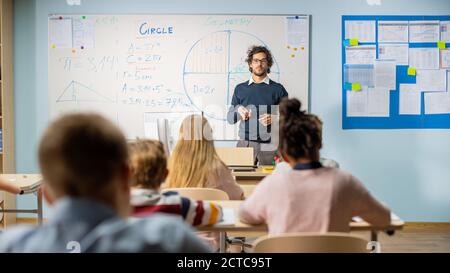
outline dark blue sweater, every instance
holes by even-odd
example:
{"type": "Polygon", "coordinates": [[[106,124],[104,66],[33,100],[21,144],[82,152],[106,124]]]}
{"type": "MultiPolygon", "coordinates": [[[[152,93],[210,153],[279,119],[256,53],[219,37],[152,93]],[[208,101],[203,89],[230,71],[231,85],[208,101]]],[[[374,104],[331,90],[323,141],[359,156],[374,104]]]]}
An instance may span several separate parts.
{"type": "Polygon", "coordinates": [[[288,96],[288,94],[284,87],[280,84],[271,80],[270,79],[269,84],[263,83],[254,83],[248,85],[249,81],[244,82],[236,86],[232,99],[231,105],[227,114],[227,120],[230,124],[234,124],[241,119],[241,118],[237,110],[240,106],[243,106],[250,110],[251,108],[251,118],[248,120],[240,123],[239,130],[239,135],[240,139],[251,140],[259,142],[270,142],[270,132],[271,126],[265,127],[257,121],[262,114],[279,114],[271,112],[271,105],[278,105],[282,97],[288,96]]]}

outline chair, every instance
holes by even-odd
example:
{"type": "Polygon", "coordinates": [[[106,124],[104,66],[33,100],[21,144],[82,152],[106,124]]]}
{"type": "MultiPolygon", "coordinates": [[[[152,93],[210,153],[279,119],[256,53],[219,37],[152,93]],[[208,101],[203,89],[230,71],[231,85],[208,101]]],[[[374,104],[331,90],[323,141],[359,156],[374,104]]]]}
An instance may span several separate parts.
{"type": "Polygon", "coordinates": [[[261,237],[254,242],[254,252],[257,253],[333,253],[368,253],[368,241],[358,236],[347,233],[335,232],[331,232],[327,233],[295,233],[272,236],[269,235],[261,237]]]}
{"type": "Polygon", "coordinates": [[[162,192],[173,191],[177,192],[182,196],[198,200],[229,200],[229,197],[227,193],[221,190],[209,188],[201,188],[194,187],[190,188],[167,188],[162,190],[162,192]]]}

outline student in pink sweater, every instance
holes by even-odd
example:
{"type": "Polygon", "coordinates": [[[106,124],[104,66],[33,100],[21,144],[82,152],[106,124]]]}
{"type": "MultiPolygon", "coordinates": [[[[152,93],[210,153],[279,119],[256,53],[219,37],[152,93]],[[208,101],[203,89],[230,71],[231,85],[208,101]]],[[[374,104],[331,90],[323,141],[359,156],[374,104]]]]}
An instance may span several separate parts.
{"type": "Polygon", "coordinates": [[[253,224],[267,223],[269,230],[269,234],[276,234],[298,232],[348,232],[350,222],[353,216],[359,216],[373,225],[380,227],[387,226],[390,222],[390,210],[374,198],[357,178],[350,174],[337,168],[323,167],[319,161],[320,155],[319,151],[322,146],[322,123],[318,117],[300,110],[302,104],[296,99],[286,99],[280,103],[280,129],[279,150],[285,161],[291,165],[292,169],[285,172],[276,173],[266,177],[256,188],[249,198],[240,206],[239,215],[242,222],[253,224]]]}

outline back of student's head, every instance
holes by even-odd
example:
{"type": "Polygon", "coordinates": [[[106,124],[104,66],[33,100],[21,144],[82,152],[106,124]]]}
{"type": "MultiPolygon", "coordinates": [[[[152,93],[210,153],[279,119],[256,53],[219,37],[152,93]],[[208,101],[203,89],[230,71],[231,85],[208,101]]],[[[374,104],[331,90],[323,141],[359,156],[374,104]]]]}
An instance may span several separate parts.
{"type": "Polygon", "coordinates": [[[220,161],[215,149],[212,137],[212,130],[208,120],[200,115],[190,115],[184,119],[180,127],[180,137],[169,159],[169,173],[166,185],[168,187],[205,187],[209,175],[214,169],[220,161]]]}
{"type": "Polygon", "coordinates": [[[51,192],[56,198],[65,196],[76,197],[84,197],[94,199],[109,200],[115,198],[116,186],[114,182],[120,178],[128,164],[128,153],[125,138],[119,129],[109,121],[96,114],[84,114],[79,113],[66,115],[52,122],[43,135],[39,147],[39,162],[44,179],[51,192]]]}
{"type": "Polygon", "coordinates": [[[132,176],[132,186],[143,188],[157,189],[164,182],[167,172],[167,159],[165,154],[163,145],[160,141],[152,140],[138,140],[129,144],[130,158],[130,164],[132,176]]]}
{"type": "Polygon", "coordinates": [[[301,110],[301,103],[298,99],[292,98],[294,99],[283,98],[279,105],[280,117],[280,132],[279,147],[281,152],[295,159],[304,158],[316,161],[321,157],[319,152],[322,146],[322,121],[316,116],[301,110]]]}

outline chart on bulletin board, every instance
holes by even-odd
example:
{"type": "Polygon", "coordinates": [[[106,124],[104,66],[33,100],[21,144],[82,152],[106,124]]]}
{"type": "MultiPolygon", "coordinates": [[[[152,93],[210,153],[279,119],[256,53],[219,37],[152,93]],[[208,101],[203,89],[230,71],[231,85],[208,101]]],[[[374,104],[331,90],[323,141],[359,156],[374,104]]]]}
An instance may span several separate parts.
{"type": "Polygon", "coordinates": [[[142,15],[79,15],[50,15],[48,19],[49,26],[48,49],[48,75],[49,115],[50,119],[71,111],[96,111],[114,121],[123,129],[127,138],[146,137],[155,132],[156,119],[164,118],[169,119],[169,124],[180,124],[179,119],[190,113],[202,113],[210,122],[213,128],[215,140],[238,140],[238,126],[226,123],[226,114],[236,85],[249,79],[251,75],[246,61],[247,51],[253,45],[267,46],[275,58],[269,75],[271,79],[284,85],[290,96],[299,98],[307,108],[309,85],[309,15],[178,15],[174,14],[142,15]]]}
{"type": "Polygon", "coordinates": [[[450,128],[450,16],[342,16],[342,109],[343,129],[393,129],[424,128],[450,128]]]}

